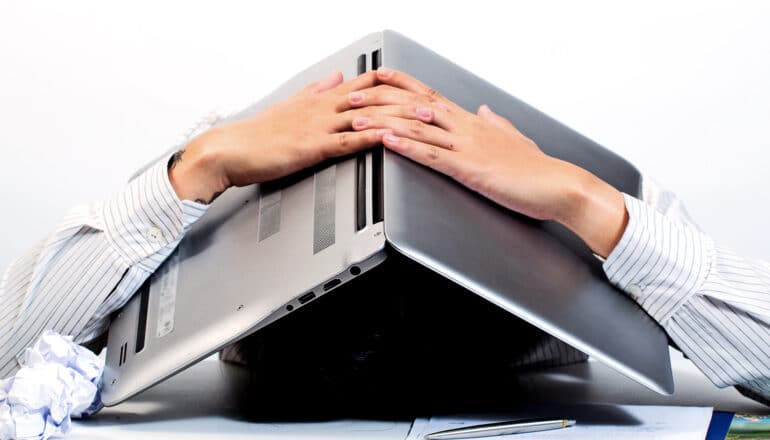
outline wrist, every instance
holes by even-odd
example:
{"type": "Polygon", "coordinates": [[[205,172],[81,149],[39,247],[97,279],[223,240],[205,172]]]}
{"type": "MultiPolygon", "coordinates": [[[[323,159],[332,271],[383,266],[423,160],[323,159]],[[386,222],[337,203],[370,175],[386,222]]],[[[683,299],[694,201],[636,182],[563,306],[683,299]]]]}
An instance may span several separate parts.
{"type": "Polygon", "coordinates": [[[556,220],[580,237],[594,253],[603,257],[607,257],[617,244],[624,232],[628,222],[628,214],[625,207],[625,201],[621,192],[588,171],[570,164],[569,177],[565,180],[563,192],[564,198],[562,205],[565,208],[559,211],[556,220]]]}
{"type": "Polygon", "coordinates": [[[191,141],[187,146],[175,154],[169,162],[169,179],[180,200],[190,200],[206,204],[210,203],[219,195],[231,186],[222,170],[222,160],[217,150],[210,147],[207,141],[208,135],[204,133],[191,141]]]}

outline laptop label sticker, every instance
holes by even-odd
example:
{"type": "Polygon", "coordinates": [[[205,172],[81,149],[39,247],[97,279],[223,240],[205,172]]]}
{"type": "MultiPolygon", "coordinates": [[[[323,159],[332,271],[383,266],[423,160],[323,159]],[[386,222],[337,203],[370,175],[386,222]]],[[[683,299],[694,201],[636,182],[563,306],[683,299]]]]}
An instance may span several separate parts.
{"type": "Polygon", "coordinates": [[[179,266],[179,252],[175,252],[166,264],[162,266],[157,280],[153,285],[153,290],[157,290],[159,301],[156,336],[157,338],[161,338],[170,333],[174,328],[178,276],[179,266]]]}

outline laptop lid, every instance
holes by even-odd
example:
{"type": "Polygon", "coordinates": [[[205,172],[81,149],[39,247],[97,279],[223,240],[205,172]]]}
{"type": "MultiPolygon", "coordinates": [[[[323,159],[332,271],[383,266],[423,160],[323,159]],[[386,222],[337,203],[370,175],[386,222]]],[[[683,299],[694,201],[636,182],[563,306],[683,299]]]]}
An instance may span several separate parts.
{"type": "MultiPolygon", "coordinates": [[[[385,232],[388,242],[398,251],[602,362],[651,389],[664,394],[671,394],[674,388],[666,334],[660,326],[623,292],[609,284],[598,260],[578,237],[554,222],[535,221],[502,208],[444,176],[389,151],[384,152],[384,206],[385,232]]],[[[532,139],[548,154],[583,167],[622,191],[635,196],[640,192],[641,175],[630,163],[594,142],[426,48],[393,31],[384,31],[381,57],[383,65],[409,73],[472,113],[484,103],[514,123],[519,130],[532,139]]]]}

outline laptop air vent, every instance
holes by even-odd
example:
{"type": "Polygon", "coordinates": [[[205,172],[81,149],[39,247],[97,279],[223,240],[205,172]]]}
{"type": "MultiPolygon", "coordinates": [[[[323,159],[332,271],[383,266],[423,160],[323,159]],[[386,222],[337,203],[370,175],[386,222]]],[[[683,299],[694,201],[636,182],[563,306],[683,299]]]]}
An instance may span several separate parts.
{"type": "Polygon", "coordinates": [[[314,177],[314,238],[313,253],[315,254],[327,248],[335,243],[336,187],[336,164],[316,173],[314,177]]]}
{"type": "MultiPolygon", "coordinates": [[[[148,316],[150,293],[150,279],[147,279],[140,289],[140,303],[135,346],[135,353],[141,352],[145,345],[148,316]]],[[[123,357],[125,360],[125,355],[123,357]]]]}
{"type": "Polygon", "coordinates": [[[119,362],[118,366],[122,366],[126,362],[126,358],[128,346],[128,345],[127,341],[126,343],[122,344],[120,348],[119,361],[119,362]]]}
{"type": "Polygon", "coordinates": [[[371,55],[371,70],[375,70],[379,68],[381,64],[380,55],[380,49],[373,51],[371,55]]]}
{"type": "Polygon", "coordinates": [[[273,188],[269,183],[260,184],[259,207],[258,236],[258,241],[260,242],[272,236],[280,231],[281,219],[281,211],[282,193],[281,189],[277,187],[273,188]]]}
{"type": "MultiPolygon", "coordinates": [[[[382,222],[384,218],[383,169],[383,159],[384,151],[382,146],[377,146],[372,152],[372,190],[373,212],[373,223],[382,222]]],[[[371,52],[371,67],[374,71],[381,66],[381,52],[379,49],[371,52]]]]}
{"type": "Polygon", "coordinates": [[[372,197],[373,219],[373,223],[383,222],[384,217],[383,173],[383,159],[384,151],[382,146],[377,146],[372,152],[372,197]]]}
{"type": "Polygon", "coordinates": [[[362,54],[358,57],[357,62],[357,74],[360,75],[366,72],[366,54],[362,54]]]}
{"type": "MultiPolygon", "coordinates": [[[[356,158],[356,232],[365,228],[367,223],[366,214],[366,152],[360,152],[356,158]]],[[[360,54],[357,60],[357,74],[360,75],[366,72],[367,60],[366,54],[360,54]]]]}

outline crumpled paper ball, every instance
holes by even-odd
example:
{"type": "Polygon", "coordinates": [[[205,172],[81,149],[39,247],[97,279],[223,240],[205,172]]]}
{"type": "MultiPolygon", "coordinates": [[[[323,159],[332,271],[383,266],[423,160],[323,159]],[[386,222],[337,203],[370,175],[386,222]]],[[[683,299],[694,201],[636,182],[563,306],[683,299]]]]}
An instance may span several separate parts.
{"type": "Polygon", "coordinates": [[[13,377],[0,381],[0,440],[21,439],[47,439],[51,437],[67,435],[71,428],[71,417],[76,418],[95,413],[102,407],[99,392],[99,387],[104,366],[104,357],[96,355],[85,348],[74,343],[71,336],[63,336],[51,331],[45,331],[32,347],[26,350],[22,366],[13,377]]]}

